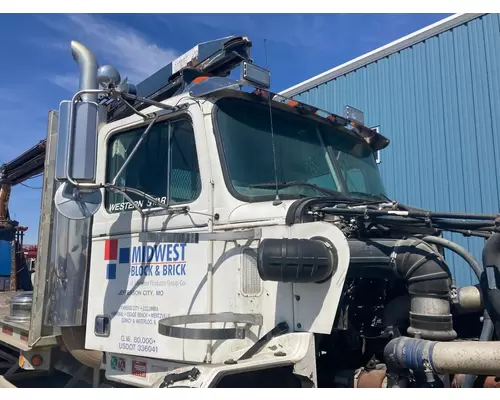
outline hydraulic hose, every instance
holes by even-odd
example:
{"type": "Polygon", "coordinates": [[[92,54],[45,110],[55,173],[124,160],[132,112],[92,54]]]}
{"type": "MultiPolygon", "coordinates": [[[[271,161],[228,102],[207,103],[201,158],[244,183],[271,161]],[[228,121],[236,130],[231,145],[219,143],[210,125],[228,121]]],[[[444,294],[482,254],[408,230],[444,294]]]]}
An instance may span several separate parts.
{"type": "Polygon", "coordinates": [[[426,236],[421,239],[426,242],[442,246],[454,252],[463,258],[470,266],[479,281],[481,280],[483,269],[477,260],[468,252],[464,248],[457,244],[449,240],[440,237],[430,236],[426,236]]]}
{"type": "MultiPolygon", "coordinates": [[[[428,236],[421,238],[426,242],[442,246],[454,252],[463,258],[468,263],[475,274],[479,282],[481,282],[483,273],[483,269],[477,260],[461,246],[449,240],[443,238],[432,236],[428,236]]],[[[482,330],[480,336],[480,341],[490,341],[493,335],[494,327],[487,310],[484,309],[482,330]]],[[[463,388],[471,388],[473,387],[476,376],[472,375],[467,375],[464,379],[463,388]]],[[[488,294],[482,291],[485,298],[488,294]]]]}

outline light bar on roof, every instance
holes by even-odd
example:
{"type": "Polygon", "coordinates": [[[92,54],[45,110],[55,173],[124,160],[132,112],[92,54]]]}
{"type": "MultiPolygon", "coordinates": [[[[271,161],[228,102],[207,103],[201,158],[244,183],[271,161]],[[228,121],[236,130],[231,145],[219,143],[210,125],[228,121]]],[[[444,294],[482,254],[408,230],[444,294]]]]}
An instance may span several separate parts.
{"type": "Polygon", "coordinates": [[[270,72],[267,70],[254,64],[244,61],[242,63],[241,76],[241,80],[248,83],[249,85],[263,89],[267,89],[270,88],[270,72]]]}

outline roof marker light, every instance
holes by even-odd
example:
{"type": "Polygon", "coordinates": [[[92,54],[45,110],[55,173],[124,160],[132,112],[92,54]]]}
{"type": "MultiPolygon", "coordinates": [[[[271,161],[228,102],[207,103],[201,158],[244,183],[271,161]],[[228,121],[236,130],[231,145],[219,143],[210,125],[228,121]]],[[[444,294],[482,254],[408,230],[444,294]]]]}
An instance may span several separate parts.
{"type": "Polygon", "coordinates": [[[201,83],[205,81],[210,78],[207,76],[198,76],[200,77],[196,77],[193,81],[193,83],[197,84],[201,83]]]}

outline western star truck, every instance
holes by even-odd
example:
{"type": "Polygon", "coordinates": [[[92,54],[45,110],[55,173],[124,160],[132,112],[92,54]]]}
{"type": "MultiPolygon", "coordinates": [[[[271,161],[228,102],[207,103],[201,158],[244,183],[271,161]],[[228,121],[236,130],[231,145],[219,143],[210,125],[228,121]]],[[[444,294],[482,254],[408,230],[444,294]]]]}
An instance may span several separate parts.
{"type": "Polygon", "coordinates": [[[270,92],[270,72],[254,63],[250,56],[251,41],[244,37],[233,36],[199,44],[139,84],[131,84],[111,65],[99,65],[93,53],[81,43],[71,42],[72,55],[80,69],[80,90],[49,115],[38,250],[33,293],[9,293],[1,322],[0,342],[11,350],[2,353],[13,364],[2,379],[3,385],[12,385],[15,370],[49,371],[60,370],[98,386],[182,388],[221,387],[491,387],[497,385],[496,376],[500,375],[499,314],[500,219],[496,216],[437,212],[407,206],[387,197],[375,155],[390,144],[385,136],[363,125],[363,113],[349,106],[341,116],[270,92]],[[457,288],[445,255],[451,250],[466,260],[478,278],[478,285],[457,288]],[[460,246],[442,237],[446,231],[485,238],[483,259],[479,262],[460,246]]]}

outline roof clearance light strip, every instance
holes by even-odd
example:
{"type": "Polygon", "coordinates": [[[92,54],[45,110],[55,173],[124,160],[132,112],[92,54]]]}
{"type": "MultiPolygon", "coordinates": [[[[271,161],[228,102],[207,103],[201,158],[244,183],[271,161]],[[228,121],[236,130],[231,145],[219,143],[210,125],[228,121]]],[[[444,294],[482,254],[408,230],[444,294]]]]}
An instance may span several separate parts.
{"type": "MultiPolygon", "coordinates": [[[[348,126],[350,122],[346,119],[329,113],[325,111],[298,101],[289,99],[284,103],[289,106],[295,108],[302,113],[308,114],[312,114],[323,119],[325,119],[335,125],[348,126]]],[[[268,99],[269,97],[269,92],[258,88],[251,92],[252,94],[268,99]]],[[[274,102],[278,100],[273,99],[274,102]]]]}
{"type": "MultiPolygon", "coordinates": [[[[347,118],[332,114],[320,109],[292,99],[287,99],[278,95],[274,95],[273,101],[280,102],[278,96],[283,100],[282,103],[296,109],[302,114],[314,115],[320,118],[328,120],[332,125],[347,127],[351,127],[354,132],[365,139],[370,145],[378,134],[379,133],[369,128],[358,122],[350,120],[347,118]]],[[[251,93],[267,99],[271,93],[258,88],[251,93]]]]}

